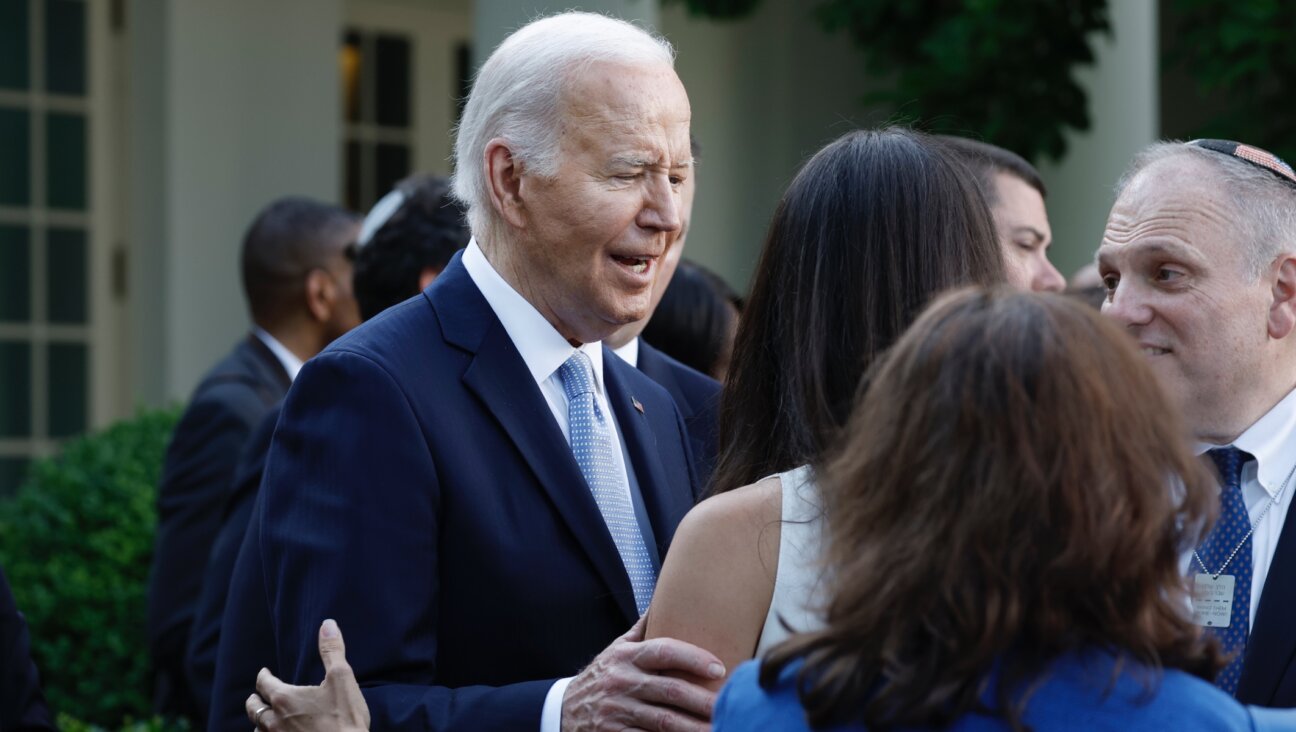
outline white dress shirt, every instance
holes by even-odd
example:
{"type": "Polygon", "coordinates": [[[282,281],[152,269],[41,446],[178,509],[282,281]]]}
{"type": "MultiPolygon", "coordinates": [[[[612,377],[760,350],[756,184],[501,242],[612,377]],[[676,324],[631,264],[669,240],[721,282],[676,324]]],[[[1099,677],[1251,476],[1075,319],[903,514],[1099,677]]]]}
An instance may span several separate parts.
{"type": "Polygon", "coordinates": [[[615,354],[629,365],[637,368],[637,360],[639,353],[639,337],[636,337],[619,348],[612,349],[615,354]]]}
{"type": "MultiPolygon", "coordinates": [[[[473,238],[462,255],[462,262],[470,277],[502,324],[540,389],[565,438],[570,443],[568,400],[558,370],[577,350],[524,298],[496,271],[473,238]]],[[[602,343],[596,342],[581,345],[579,349],[589,357],[593,367],[596,387],[595,396],[603,413],[608,415],[618,444],[624,445],[614,414],[610,407],[603,375],[603,358],[602,343]]],[[[540,732],[558,732],[561,724],[561,708],[565,692],[571,678],[556,681],[547,694],[542,713],[540,732]]],[[[622,450],[612,450],[614,459],[623,478],[623,485],[629,486],[631,477],[622,450]]]]}
{"type": "MultiPolygon", "coordinates": [[[[1256,527],[1252,536],[1253,545],[1250,626],[1254,628],[1255,617],[1269,569],[1296,489],[1296,485],[1289,484],[1278,494],[1296,464],[1296,390],[1293,390],[1231,444],[1256,458],[1243,465],[1240,478],[1243,495],[1250,519],[1254,523],[1272,499],[1278,498],[1256,527]]],[[[1196,451],[1199,455],[1220,446],[1200,443],[1196,451]]],[[[1191,572],[1200,571],[1194,560],[1191,572]]]]}
{"type": "Polygon", "coordinates": [[[269,333],[258,326],[254,325],[252,330],[255,336],[265,344],[282,365],[290,380],[294,381],[303,365],[303,361],[294,354],[269,333]]]}

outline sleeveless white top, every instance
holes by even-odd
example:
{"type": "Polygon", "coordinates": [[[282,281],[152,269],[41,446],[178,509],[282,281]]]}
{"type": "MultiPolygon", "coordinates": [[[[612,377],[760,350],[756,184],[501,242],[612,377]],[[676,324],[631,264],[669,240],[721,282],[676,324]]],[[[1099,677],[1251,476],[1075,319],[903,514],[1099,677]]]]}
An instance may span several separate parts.
{"type": "Polygon", "coordinates": [[[789,637],[790,633],[817,630],[824,624],[816,609],[822,606],[825,591],[820,564],[821,545],[825,522],[821,499],[809,465],[779,474],[782,488],[782,500],[779,551],[773,596],[756,650],[756,657],[760,658],[771,648],[789,637]]]}

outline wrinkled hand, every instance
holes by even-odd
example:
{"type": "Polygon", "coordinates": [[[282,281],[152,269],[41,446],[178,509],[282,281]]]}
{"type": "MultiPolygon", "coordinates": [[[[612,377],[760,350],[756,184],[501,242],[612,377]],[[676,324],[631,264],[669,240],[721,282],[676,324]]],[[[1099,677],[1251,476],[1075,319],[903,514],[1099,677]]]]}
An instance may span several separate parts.
{"type": "Polygon", "coordinates": [[[319,652],[325,671],[324,682],[318,686],[297,686],[286,684],[264,668],[258,673],[255,692],[244,703],[249,721],[265,732],[355,732],[369,729],[370,715],[351,668],[346,660],[344,642],[338,625],[331,619],[323,622],[319,634],[319,652]],[[256,711],[269,706],[257,719],[256,711]]]}
{"type": "Polygon", "coordinates": [[[707,732],[715,698],[714,692],[680,678],[661,675],[666,672],[681,673],[708,679],[722,679],[726,671],[718,658],[703,649],[675,639],[661,638],[643,641],[646,615],[627,633],[616,640],[571,681],[565,692],[562,708],[562,731],[567,732],[601,732],[605,730],[646,730],[652,732],[707,732]]]}

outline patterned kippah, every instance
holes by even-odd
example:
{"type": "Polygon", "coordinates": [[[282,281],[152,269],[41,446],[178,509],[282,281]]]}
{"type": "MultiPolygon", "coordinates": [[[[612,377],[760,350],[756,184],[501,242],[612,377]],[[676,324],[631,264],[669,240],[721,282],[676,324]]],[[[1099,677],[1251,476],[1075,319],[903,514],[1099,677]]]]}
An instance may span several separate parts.
{"type": "Polygon", "coordinates": [[[1233,141],[1214,139],[1196,139],[1186,144],[1217,152],[1244,160],[1280,176],[1289,183],[1296,184],[1296,175],[1291,166],[1273,154],[1263,149],[1233,141]]]}

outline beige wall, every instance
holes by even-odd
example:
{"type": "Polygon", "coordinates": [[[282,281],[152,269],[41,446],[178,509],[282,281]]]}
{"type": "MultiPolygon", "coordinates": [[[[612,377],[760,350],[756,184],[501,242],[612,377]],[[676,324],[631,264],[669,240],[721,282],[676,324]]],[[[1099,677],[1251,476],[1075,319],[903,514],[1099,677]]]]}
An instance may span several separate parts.
{"type": "Polygon", "coordinates": [[[132,310],[136,400],[148,403],[186,398],[198,379],[249,327],[238,276],[238,253],[242,234],[257,211],[278,195],[301,194],[335,202],[338,198],[340,166],[338,47],[342,17],[340,0],[232,0],[172,3],[161,0],[135,0],[131,4],[132,31],[131,70],[131,220],[132,310]]]}
{"type": "Polygon", "coordinates": [[[1079,267],[1092,261],[1113,199],[1113,186],[1136,152],[1159,137],[1157,4],[1149,0],[1111,3],[1112,36],[1095,36],[1091,42],[1098,62],[1077,75],[1089,96],[1092,128],[1086,132],[1068,134],[1068,155],[1060,163],[1040,165],[1041,173],[1050,191],[1047,203],[1055,242],[1050,255],[1064,276],[1070,277],[1079,267]]]}
{"type": "MultiPolygon", "coordinates": [[[[858,102],[867,90],[860,53],[843,37],[824,34],[804,3],[793,0],[765,0],[753,16],[734,23],[690,18],[681,2],[661,6],[652,0],[590,0],[583,2],[488,0],[228,0],[202,3],[130,0],[128,140],[124,180],[129,180],[130,358],[135,403],[185,398],[200,376],[249,326],[239,288],[237,257],[241,235],[255,212],[275,196],[294,193],[336,201],[340,187],[340,117],[337,54],[342,26],[362,16],[383,24],[423,17],[438,20],[437,38],[472,36],[478,59],[508,32],[537,14],[575,7],[613,13],[655,26],[678,47],[677,69],[691,96],[694,132],[703,146],[697,201],[687,255],[715,269],[740,290],[748,285],[770,216],[782,191],[806,157],[851,127],[886,121],[858,102]]],[[[1139,1],[1112,5],[1115,38],[1095,38],[1098,65],[1080,75],[1091,96],[1094,129],[1071,137],[1071,153],[1062,163],[1043,166],[1056,238],[1055,259],[1065,274],[1091,258],[1110,204],[1110,187],[1135,150],[1155,138],[1157,125],[1155,5],[1139,1]]],[[[443,171],[450,140],[449,121],[420,131],[418,167],[443,171]]],[[[429,121],[447,117],[446,89],[421,89],[420,114],[429,121]]],[[[444,69],[428,71],[421,63],[416,81],[434,72],[444,87],[444,69]]]]}
{"type": "Polygon", "coordinates": [[[769,221],[780,196],[802,163],[820,147],[858,124],[877,122],[859,102],[867,88],[861,58],[844,38],[825,35],[813,17],[807,4],[793,0],[765,0],[751,17],[738,21],[717,22],[689,17],[680,3],[663,7],[660,29],[678,47],[677,70],[689,93],[693,114],[693,130],[703,149],[695,211],[686,255],[717,271],[739,290],[747,289],[769,221]]]}
{"type": "Polygon", "coordinates": [[[479,61],[509,32],[539,14],[574,9],[602,12],[644,23],[668,37],[677,48],[677,70],[689,93],[693,112],[693,130],[704,150],[698,173],[699,187],[687,255],[716,270],[739,289],[746,289],[771,214],[783,189],[804,160],[826,142],[869,117],[858,102],[865,90],[860,57],[845,39],[825,36],[804,4],[795,0],[765,0],[753,16],[737,22],[716,22],[689,16],[681,2],[660,6],[651,0],[585,0],[580,2],[477,0],[474,6],[475,55],[479,61]]]}

